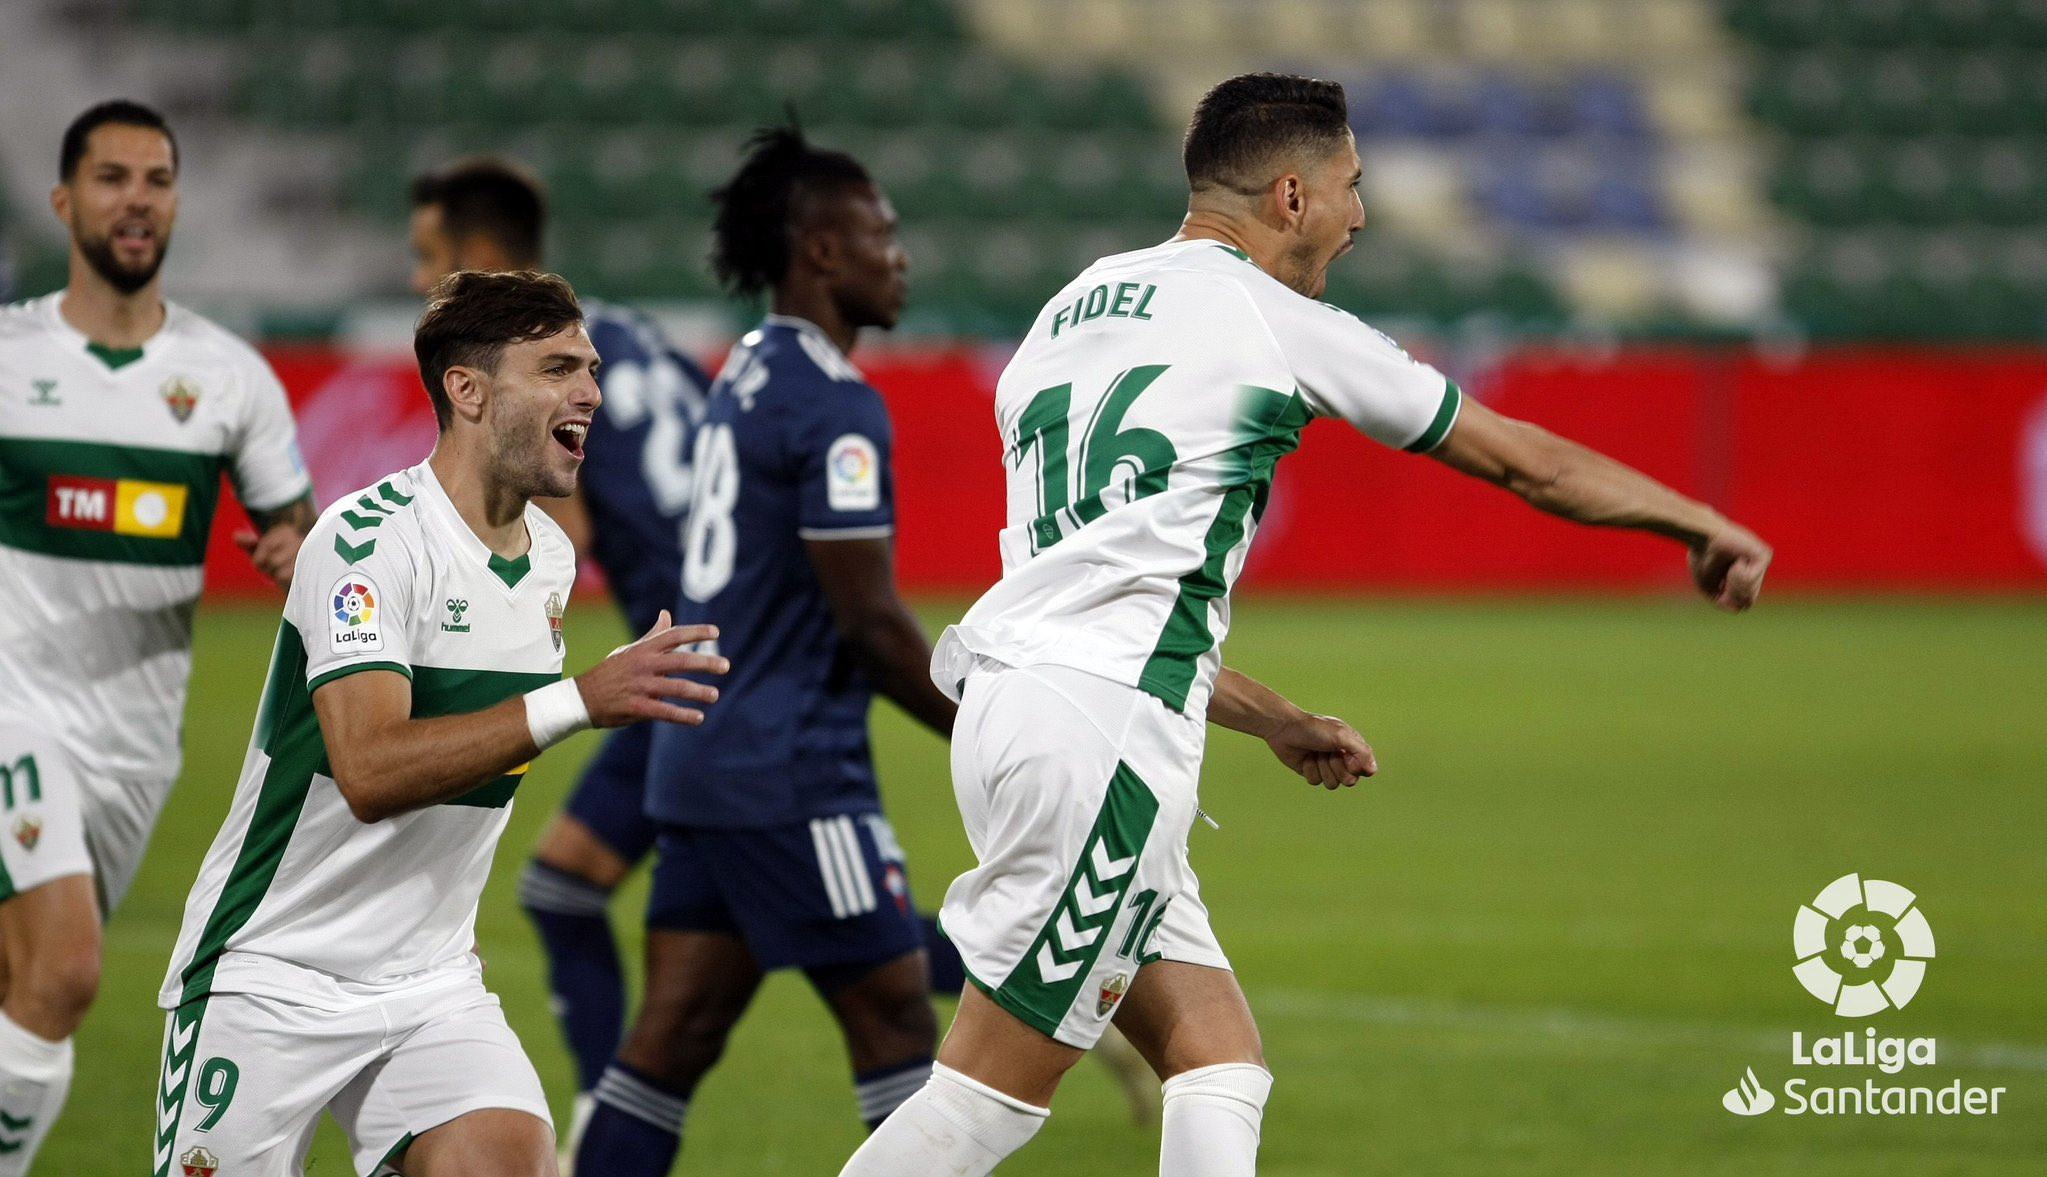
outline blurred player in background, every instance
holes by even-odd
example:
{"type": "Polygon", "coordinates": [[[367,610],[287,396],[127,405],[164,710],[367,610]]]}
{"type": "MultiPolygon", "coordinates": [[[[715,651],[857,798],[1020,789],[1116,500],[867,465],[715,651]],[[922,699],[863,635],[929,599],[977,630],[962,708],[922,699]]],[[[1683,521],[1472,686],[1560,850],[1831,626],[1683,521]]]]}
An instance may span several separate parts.
{"type": "Polygon", "coordinates": [[[633,1028],[598,1088],[598,1107],[577,1157],[578,1173],[665,1175],[678,1149],[688,1102],[769,970],[801,967],[840,1025],[852,1060],[860,1116],[873,1126],[925,1081],[936,1037],[924,945],[898,843],[882,812],[868,737],[868,706],[877,690],[939,735],[949,735],[956,707],[928,682],[928,641],[894,586],[891,426],[883,400],[846,357],[863,327],[893,327],[905,302],[907,258],[896,240],[895,211],[861,166],[847,154],[813,148],[793,128],[760,133],[735,177],[716,194],[713,267],[736,295],[772,294],[772,314],[729,355],[698,431],[678,615],[719,626],[719,648],[737,667],[715,721],[680,741],[655,737],[647,806],[661,826],[648,920],[646,992],[633,1028]]]}
{"type": "MultiPolygon", "coordinates": [[[[596,559],[633,633],[643,633],[674,600],[681,575],[681,533],[691,489],[687,436],[702,410],[710,379],[644,315],[592,300],[583,302],[587,332],[602,361],[597,375],[604,401],[591,420],[580,478],[572,495],[540,502],[573,542],[579,558],[596,559]]],[[[644,812],[644,782],[652,729],[642,724],[613,733],[586,767],[563,811],[553,819],[520,879],[520,902],[537,928],[547,956],[552,1000],[577,1068],[577,1100],[567,1143],[572,1146],[593,1105],[592,1093],[622,1036],[626,1004],[625,974],[607,911],[611,894],[654,844],[655,824],[644,812]]],[[[545,194],[523,165],[486,157],[461,160],[414,180],[411,240],[416,259],[413,286],[422,296],[455,270],[502,271],[540,267],[545,224],[545,194]]]]}
{"type": "Polygon", "coordinates": [[[0,599],[0,905],[0,1175],[24,1173],[64,1102],[73,1067],[71,1038],[95,997],[101,967],[101,922],[120,904],[179,769],[194,617],[221,473],[228,473],[261,534],[239,538],[261,571],[284,585],[314,510],[285,392],[260,356],[238,338],[162,296],[159,273],[177,215],[178,158],[173,134],[155,110],[117,100],[84,111],[65,132],[52,207],[71,235],[67,288],[0,313],[0,599]]]}
{"type": "Polygon", "coordinates": [[[957,799],[980,865],[953,883],[941,913],[972,979],[929,1083],[870,1138],[843,1170],[861,1177],[986,1173],[1039,1130],[1062,1076],[1115,1018],[1165,1084],[1160,1172],[1177,1177],[1239,1177],[1253,1172],[1270,1077],[1250,1010],[1211,928],[1186,854],[1207,722],[1263,738],[1282,762],[1310,782],[1336,789],[1376,770],[1371,750],[1346,722],[1310,714],[1221,663],[1229,598],[1280,460],[1314,417],[1339,417],[1386,446],[1426,454],[1575,522],[1648,530],[1685,543],[1698,587],[1725,608],[1754,603],[1772,553],[1755,535],[1631,469],[1464,398],[1456,386],[1350,315],[1319,302],[1329,268],[1365,222],[1355,187],[1361,174],[1341,86],[1302,78],[1250,74],[1221,83],[1199,103],[1184,144],[1191,210],[1171,242],[1098,261],[1046,305],[998,383],[996,413],[1008,464],[1008,525],[999,536],[1005,576],[941,639],[931,675],[961,706],[952,756],[957,799]]]}
{"type": "Polygon", "coordinates": [[[717,691],[673,675],[723,672],[722,659],[677,648],[716,635],[707,627],[670,628],[663,613],[644,637],[575,679],[563,680],[562,614],[576,570],[570,541],[530,500],[573,492],[599,394],[596,355],[569,285],[552,275],[459,273],[438,288],[417,330],[415,349],[441,432],[430,458],[343,499],[322,515],[301,555],[239,786],[226,822],[202,864],[158,1003],[168,1012],[154,1171],[278,1177],[300,1172],[323,1108],[341,1123],[360,1173],[543,1175],[555,1172],[554,1142],[538,1078],[484,983],[473,946],[476,906],[518,785],[534,756],[576,731],[653,720],[695,722],[717,691]]]}

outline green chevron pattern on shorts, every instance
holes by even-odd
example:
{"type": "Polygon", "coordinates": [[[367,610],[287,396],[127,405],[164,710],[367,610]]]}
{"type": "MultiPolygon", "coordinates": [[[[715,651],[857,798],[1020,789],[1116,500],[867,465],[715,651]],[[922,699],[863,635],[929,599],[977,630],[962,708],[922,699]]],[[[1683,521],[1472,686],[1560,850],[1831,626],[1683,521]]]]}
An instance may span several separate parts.
{"type": "Polygon", "coordinates": [[[1026,954],[1000,986],[991,989],[978,978],[969,978],[1002,1008],[1048,1036],[1055,1035],[1103,951],[1159,809],[1158,797],[1126,764],[1117,763],[1107,793],[1058,904],[1026,954]]]}
{"type": "Polygon", "coordinates": [[[166,1036],[158,1090],[158,1132],[155,1139],[155,1160],[154,1177],[170,1177],[174,1143],[193,1074],[200,1026],[208,1001],[202,997],[182,1003],[171,1015],[171,1024],[166,1036]]]}

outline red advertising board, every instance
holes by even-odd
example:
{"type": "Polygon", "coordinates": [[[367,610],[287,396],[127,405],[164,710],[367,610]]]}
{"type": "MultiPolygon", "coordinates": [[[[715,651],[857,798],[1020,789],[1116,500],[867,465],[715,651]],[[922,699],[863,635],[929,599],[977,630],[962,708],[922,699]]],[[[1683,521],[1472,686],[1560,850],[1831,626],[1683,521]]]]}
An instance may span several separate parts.
{"type": "MultiPolygon", "coordinates": [[[[1788,359],[1706,350],[1642,348],[1595,359],[1533,349],[1463,374],[1468,388],[1493,408],[1581,441],[1719,506],[1776,544],[1772,587],[1835,590],[2026,590],[2047,587],[2047,352],[1839,349],[1788,359]]],[[[1683,585],[1680,554],[1664,540],[1575,527],[1534,513],[1509,494],[1453,473],[1428,459],[1383,450],[1333,421],[1312,424],[1299,451],[1284,461],[1244,582],[1250,588],[1328,592],[1429,590],[1532,591],[1664,588],[1683,585]]],[[[990,400],[1001,354],[966,348],[875,352],[860,359],[891,405],[896,423],[900,572],[911,589],[975,592],[996,577],[1004,477],[990,400]]],[[[321,503],[419,459],[431,448],[435,426],[409,357],[361,361],[330,352],[290,350],[270,354],[298,409],[302,441],[321,503]]],[[[262,589],[229,538],[243,517],[230,505],[216,528],[208,582],[215,593],[262,589]]]]}

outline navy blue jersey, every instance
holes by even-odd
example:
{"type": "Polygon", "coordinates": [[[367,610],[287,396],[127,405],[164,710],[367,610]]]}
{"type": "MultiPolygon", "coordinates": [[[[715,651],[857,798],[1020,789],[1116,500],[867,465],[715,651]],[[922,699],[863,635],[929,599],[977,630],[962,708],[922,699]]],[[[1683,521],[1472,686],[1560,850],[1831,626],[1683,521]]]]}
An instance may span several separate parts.
{"type": "Polygon", "coordinates": [[[893,533],[892,428],[883,400],[820,329],[802,320],[772,315],[734,349],[714,386],[692,453],[697,485],[691,504],[676,622],[710,622],[721,629],[717,644],[732,670],[717,683],[722,694],[699,727],[658,724],[648,781],[648,812],[664,824],[756,827],[880,809],[866,726],[872,688],[840,638],[806,548],[808,540],[875,538],[893,533]]]}
{"type": "Polygon", "coordinates": [[[635,636],[652,626],[660,610],[671,607],[682,568],[681,539],[692,487],[688,436],[702,413],[710,380],[698,365],[670,344],[653,322],[635,311],[586,300],[586,329],[602,361],[598,376],[604,399],[588,433],[580,480],[591,519],[593,557],[604,572],[635,636]]]}

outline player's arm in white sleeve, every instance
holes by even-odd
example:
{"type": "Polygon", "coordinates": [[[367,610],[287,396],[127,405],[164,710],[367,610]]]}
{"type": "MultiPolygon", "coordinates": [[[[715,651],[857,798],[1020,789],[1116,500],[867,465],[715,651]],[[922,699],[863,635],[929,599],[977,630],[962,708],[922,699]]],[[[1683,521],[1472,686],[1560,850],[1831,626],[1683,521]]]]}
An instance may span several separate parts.
{"type": "Polygon", "coordinates": [[[244,374],[246,394],[241,434],[233,456],[232,471],[237,494],[247,509],[255,530],[240,532],[233,537],[258,570],[288,590],[301,543],[317,520],[311,482],[303,461],[286,392],[267,363],[251,351],[244,374]]]}
{"type": "Polygon", "coordinates": [[[616,727],[643,720],[699,724],[703,713],[682,703],[707,704],[717,699],[717,688],[673,676],[726,673],[726,659],[680,648],[716,637],[714,626],[673,627],[665,610],[649,633],[584,673],[472,713],[421,719],[412,718],[411,672],[415,628],[435,625],[434,601],[415,584],[421,573],[413,552],[394,535],[383,535],[364,551],[340,542],[335,514],[316,525],[300,555],[285,614],[305,645],[307,682],[334,779],[353,815],[368,823],[451,799],[528,762],[546,747],[585,727],[616,727]]]}
{"type": "Polygon", "coordinates": [[[1336,717],[1309,713],[1265,685],[1226,666],[1220,670],[1208,707],[1207,717],[1210,722],[1263,739],[1281,762],[1308,782],[1331,790],[1355,784],[1360,777],[1374,775],[1378,767],[1372,748],[1350,724],[1336,717]]]}
{"type": "Polygon", "coordinates": [[[1459,471],[1506,488],[1539,509],[1579,523],[1647,531],[1680,541],[1688,547],[1690,572],[1698,588],[1718,606],[1738,613],[1757,601],[1773,552],[1759,537],[1710,508],[1609,457],[1523,421],[1505,417],[1475,403],[1466,404],[1445,439],[1429,453],[1434,458],[1459,471]]]}

